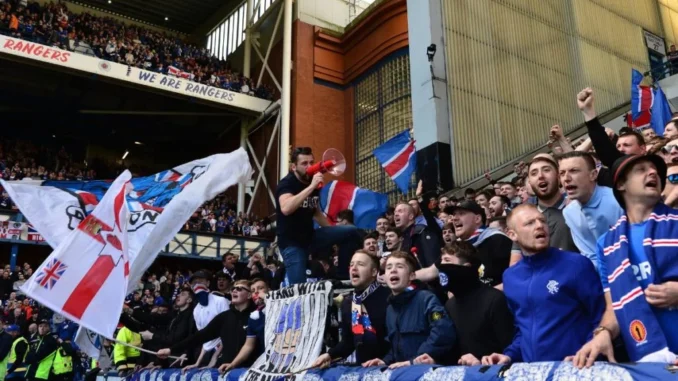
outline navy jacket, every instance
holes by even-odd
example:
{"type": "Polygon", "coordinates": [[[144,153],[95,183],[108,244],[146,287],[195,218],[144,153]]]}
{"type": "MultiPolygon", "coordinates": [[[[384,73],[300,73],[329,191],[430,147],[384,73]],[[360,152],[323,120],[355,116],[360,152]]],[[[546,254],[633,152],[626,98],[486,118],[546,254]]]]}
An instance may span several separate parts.
{"type": "Polygon", "coordinates": [[[420,355],[427,354],[433,358],[437,363],[444,363],[447,357],[451,352],[456,341],[456,334],[454,325],[443,306],[434,294],[425,290],[415,289],[390,298],[386,313],[387,340],[391,343],[391,348],[383,360],[387,364],[404,361],[411,361],[420,355]]]}
{"type": "Polygon", "coordinates": [[[554,247],[532,256],[523,256],[522,260],[503,273],[504,290],[509,306],[515,317],[516,333],[512,343],[505,349],[504,354],[508,356],[515,362],[562,361],[566,356],[573,355],[587,342],[591,339],[593,330],[598,326],[605,308],[605,301],[600,279],[591,261],[580,254],[562,251],[554,247]]]}

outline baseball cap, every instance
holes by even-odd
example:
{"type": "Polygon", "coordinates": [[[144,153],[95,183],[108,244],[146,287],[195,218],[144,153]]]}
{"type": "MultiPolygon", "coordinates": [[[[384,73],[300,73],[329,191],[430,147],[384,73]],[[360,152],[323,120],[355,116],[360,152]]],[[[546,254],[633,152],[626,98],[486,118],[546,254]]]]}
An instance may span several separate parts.
{"type": "Polygon", "coordinates": [[[5,327],[5,331],[10,332],[19,332],[20,330],[18,326],[16,325],[10,325],[5,327]]]}
{"type": "Polygon", "coordinates": [[[661,190],[663,190],[666,184],[667,166],[663,159],[656,155],[626,155],[616,159],[611,168],[611,171],[613,175],[613,192],[616,199],[620,206],[624,209],[626,209],[622,193],[617,190],[617,186],[628,170],[636,163],[640,161],[647,160],[654,164],[657,170],[661,185],[661,190]]]}
{"type": "Polygon", "coordinates": [[[469,200],[464,200],[458,204],[458,205],[446,208],[446,212],[448,209],[450,214],[454,213],[457,210],[466,210],[478,215],[482,216],[482,224],[485,225],[486,221],[486,216],[485,212],[482,207],[479,206],[475,201],[469,200]]]}
{"type": "Polygon", "coordinates": [[[558,168],[558,165],[556,161],[553,157],[553,156],[547,153],[540,153],[536,155],[535,155],[531,161],[528,165],[528,168],[534,163],[538,161],[546,161],[552,164],[553,164],[556,169],[558,168]]]}

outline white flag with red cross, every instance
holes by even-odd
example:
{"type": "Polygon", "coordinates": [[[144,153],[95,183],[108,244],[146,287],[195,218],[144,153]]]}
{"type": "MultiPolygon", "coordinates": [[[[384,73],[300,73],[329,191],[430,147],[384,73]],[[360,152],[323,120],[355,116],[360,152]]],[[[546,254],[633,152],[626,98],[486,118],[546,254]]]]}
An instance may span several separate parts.
{"type": "Polygon", "coordinates": [[[128,230],[129,212],[126,200],[131,174],[126,170],[111,185],[95,208],[60,244],[22,287],[23,291],[33,299],[89,329],[112,337],[117,325],[124,301],[130,270],[128,251],[128,230]]]}

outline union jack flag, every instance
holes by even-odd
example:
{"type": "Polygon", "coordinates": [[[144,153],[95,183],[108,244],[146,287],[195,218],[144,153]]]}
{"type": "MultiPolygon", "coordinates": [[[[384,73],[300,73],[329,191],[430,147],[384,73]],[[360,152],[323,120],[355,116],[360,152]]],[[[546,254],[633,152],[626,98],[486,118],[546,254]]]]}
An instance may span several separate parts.
{"type": "Polygon", "coordinates": [[[67,266],[56,258],[54,258],[36,275],[36,282],[42,287],[46,289],[51,290],[64,273],[67,268],[67,266]]]}
{"type": "Polygon", "coordinates": [[[416,168],[416,150],[414,145],[414,141],[410,138],[410,130],[405,130],[373,150],[373,154],[389,176],[396,184],[403,194],[407,194],[410,183],[410,179],[416,168]]]}

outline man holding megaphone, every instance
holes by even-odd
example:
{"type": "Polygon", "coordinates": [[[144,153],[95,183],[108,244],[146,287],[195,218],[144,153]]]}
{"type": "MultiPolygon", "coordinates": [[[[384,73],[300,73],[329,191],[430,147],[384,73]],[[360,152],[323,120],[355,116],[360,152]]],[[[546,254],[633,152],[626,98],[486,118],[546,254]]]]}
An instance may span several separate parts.
{"type": "MultiPolygon", "coordinates": [[[[342,156],[340,164],[337,160],[326,160],[314,165],[314,157],[310,147],[297,147],[292,151],[291,160],[291,172],[278,183],[276,192],[277,234],[278,243],[284,262],[288,284],[304,283],[306,279],[306,272],[309,253],[328,248],[335,244],[339,245],[340,263],[342,258],[350,258],[353,252],[360,244],[360,232],[355,226],[332,226],[319,207],[319,189],[323,182],[323,172],[330,170],[334,165],[344,165],[342,156]],[[314,231],[313,219],[322,227],[314,231]]],[[[344,268],[339,268],[338,274],[339,279],[348,278],[348,267],[344,268]]]]}

